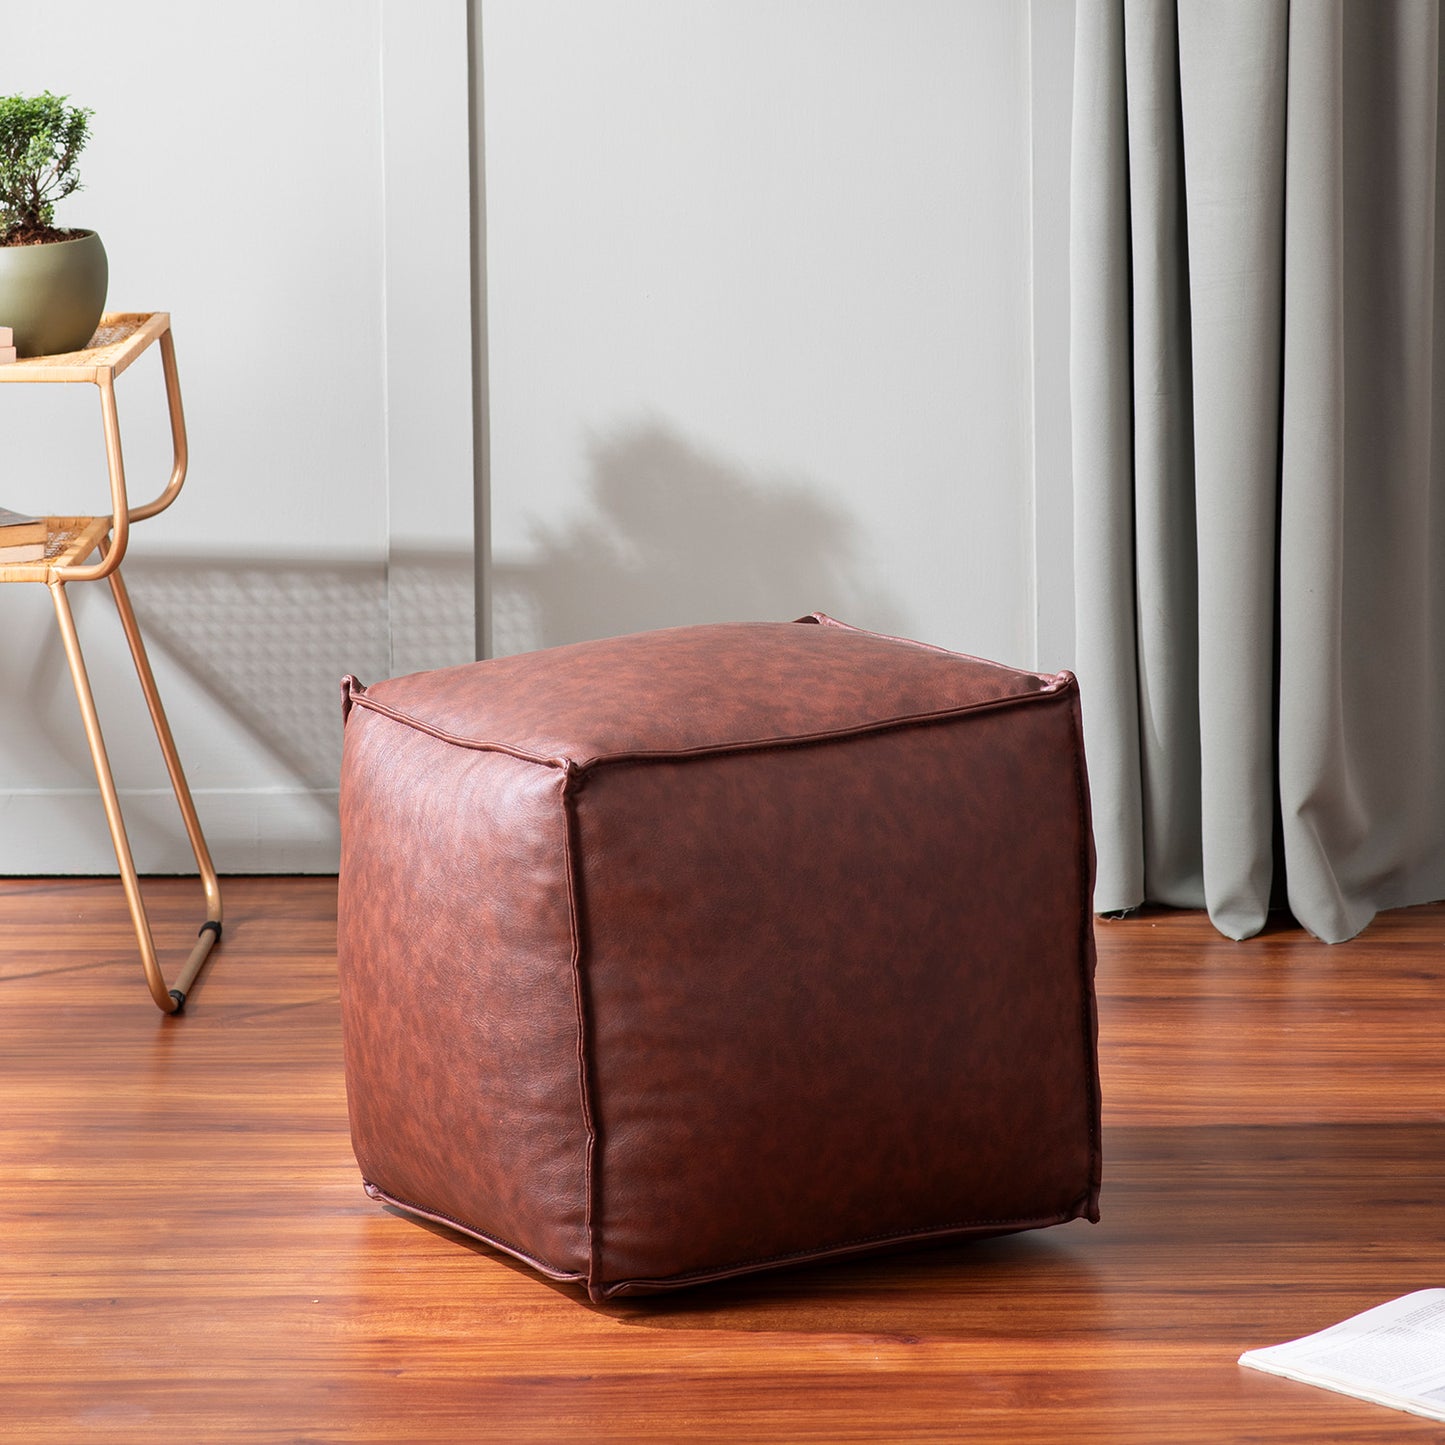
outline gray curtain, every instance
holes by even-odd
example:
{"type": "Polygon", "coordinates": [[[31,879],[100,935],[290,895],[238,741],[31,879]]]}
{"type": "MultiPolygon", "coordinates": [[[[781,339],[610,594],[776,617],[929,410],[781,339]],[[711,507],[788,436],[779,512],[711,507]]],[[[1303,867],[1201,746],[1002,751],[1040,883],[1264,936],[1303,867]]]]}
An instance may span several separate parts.
{"type": "Polygon", "coordinates": [[[1445,897],[1445,290],[1438,0],[1078,0],[1071,234],[1077,644],[1099,855],[1097,909],[1128,909],[1146,900],[1207,909],[1217,928],[1236,939],[1258,932],[1274,905],[1329,942],[1354,936],[1378,910],[1445,897]]]}

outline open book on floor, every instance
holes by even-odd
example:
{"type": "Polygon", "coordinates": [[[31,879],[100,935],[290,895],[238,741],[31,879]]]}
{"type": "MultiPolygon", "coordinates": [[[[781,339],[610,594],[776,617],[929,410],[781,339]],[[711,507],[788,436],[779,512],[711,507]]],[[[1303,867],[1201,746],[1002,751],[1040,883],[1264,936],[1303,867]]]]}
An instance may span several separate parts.
{"type": "Polygon", "coordinates": [[[1445,1420],[1445,1288],[1415,1292],[1374,1308],[1314,1334],[1275,1346],[1247,1351],[1238,1358],[1240,1364],[1437,1420],[1445,1420]]]}

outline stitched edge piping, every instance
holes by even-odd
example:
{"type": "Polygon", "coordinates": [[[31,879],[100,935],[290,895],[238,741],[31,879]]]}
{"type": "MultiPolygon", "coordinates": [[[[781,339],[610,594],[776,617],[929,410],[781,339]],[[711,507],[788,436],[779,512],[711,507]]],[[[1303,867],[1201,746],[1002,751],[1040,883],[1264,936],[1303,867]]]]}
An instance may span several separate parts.
{"type": "Polygon", "coordinates": [[[581,1112],[586,1135],[584,1158],[584,1228],[587,1244],[588,1269],[586,1277],[590,1291],[598,1271],[599,1242],[595,1211],[599,1165],[598,1135],[593,1107],[589,1060],[589,1036],[583,966],[579,857],[581,852],[575,845],[576,813],[571,801],[575,789],[576,769],[570,762],[564,770],[561,794],[561,804],[571,950],[571,965],[577,1032],[577,1065],[581,1112]]]}
{"type": "Polygon", "coordinates": [[[1089,1121],[1091,1168],[1088,1217],[1096,1223],[1099,1217],[1098,1202],[1102,1184],[1101,1093],[1098,1066],[1098,1030],[1094,972],[1090,967],[1090,960],[1095,957],[1092,914],[1092,874],[1090,856],[1092,831],[1090,802],[1085,773],[1080,695],[1076,684],[1070,694],[1072,752],[1080,834],[1079,860],[1080,902],[1079,966],[1084,1050],[1089,1066],[1087,1072],[1090,1097],[1089,1121]]]}
{"type": "Polygon", "coordinates": [[[892,1244],[921,1243],[955,1237],[1019,1232],[1068,1222],[1081,1217],[1080,1206],[1087,1201],[1083,1198],[1073,1202],[1069,1209],[1039,1216],[1024,1216],[1007,1219],[975,1219],[946,1224],[910,1228],[819,1246],[658,1277],[630,1277],[602,1285],[595,1297],[605,1298],[630,1292],[656,1292],[722,1280],[768,1269],[840,1258],[892,1244]]]}
{"type": "Polygon", "coordinates": [[[364,1187],[368,1196],[394,1206],[415,1217],[431,1220],[484,1243],[526,1263],[547,1277],[560,1282],[583,1283],[586,1276],[580,1272],[563,1270],[549,1264],[522,1248],[478,1229],[446,1213],[415,1204],[389,1192],[368,1179],[363,1178],[364,1187]]]}
{"type": "Polygon", "coordinates": [[[455,734],[372,698],[353,678],[344,681],[354,684],[345,693],[344,713],[357,705],[454,746],[471,750],[496,752],[545,767],[586,771],[603,764],[649,760],[681,761],[696,758],[819,745],[919,726],[935,725],[973,714],[1067,696],[1076,680],[1071,673],[1064,672],[1046,679],[1041,689],[924,713],[901,715],[813,733],[711,743],[688,748],[641,749],[599,754],[583,760],[545,755],[505,743],[455,734]]]}

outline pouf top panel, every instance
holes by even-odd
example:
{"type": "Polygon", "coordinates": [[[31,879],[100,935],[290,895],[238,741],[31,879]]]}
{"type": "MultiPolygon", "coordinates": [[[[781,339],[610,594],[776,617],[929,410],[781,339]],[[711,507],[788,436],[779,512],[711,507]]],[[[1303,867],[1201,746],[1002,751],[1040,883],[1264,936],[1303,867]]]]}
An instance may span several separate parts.
{"type": "Polygon", "coordinates": [[[463,746],[498,747],[542,761],[583,765],[621,755],[683,753],[831,736],[894,722],[926,718],[1063,688],[1072,679],[1043,677],[941,649],[862,631],[817,614],[798,623],[743,623],[680,627],[570,645],[391,679],[352,693],[354,700],[463,746]]]}

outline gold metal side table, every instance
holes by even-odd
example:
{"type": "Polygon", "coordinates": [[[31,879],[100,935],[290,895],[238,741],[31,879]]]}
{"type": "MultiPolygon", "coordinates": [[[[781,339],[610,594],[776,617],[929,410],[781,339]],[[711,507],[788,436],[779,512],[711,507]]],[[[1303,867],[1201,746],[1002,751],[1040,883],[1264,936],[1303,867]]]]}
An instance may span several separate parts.
{"type": "Polygon", "coordinates": [[[0,384],[49,383],[91,383],[99,389],[112,511],[106,516],[49,517],[44,560],[0,566],[0,583],[43,583],[50,592],[75,689],[150,993],[158,1007],[168,1014],[178,1012],[222,929],[222,906],[218,882],[120,569],[132,525],[164,511],[180,493],[187,471],[187,445],[169,314],[159,312],[106,314],[86,350],[0,364],[0,384]],[[206,902],[205,921],[173,988],[168,988],[161,972],[66,587],[103,578],[108,581],[200,875],[206,902]],[[175,462],[166,487],[150,502],[137,508],[128,504],[114,382],[149,346],[159,342],[175,462]]]}

